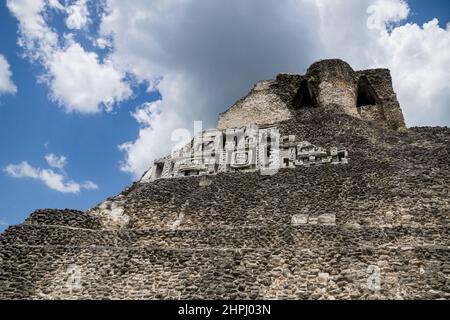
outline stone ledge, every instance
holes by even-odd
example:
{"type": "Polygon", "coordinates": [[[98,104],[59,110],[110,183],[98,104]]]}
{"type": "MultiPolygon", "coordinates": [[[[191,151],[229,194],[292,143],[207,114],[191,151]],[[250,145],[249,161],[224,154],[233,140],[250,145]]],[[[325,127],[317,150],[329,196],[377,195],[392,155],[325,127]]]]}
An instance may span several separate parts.
{"type": "MultiPolygon", "coordinates": [[[[39,248],[48,249],[81,249],[79,250],[90,249],[95,250],[99,249],[118,250],[134,250],[157,251],[182,252],[222,251],[227,252],[269,252],[267,253],[290,252],[304,253],[315,252],[311,249],[318,249],[318,251],[322,251],[326,248],[319,246],[296,248],[253,248],[247,247],[237,248],[212,247],[196,248],[173,248],[169,247],[165,248],[160,247],[140,246],[113,246],[91,245],[72,246],[62,245],[31,245],[9,244],[0,244],[0,248],[26,248],[35,249],[39,248]]],[[[428,245],[407,246],[405,245],[394,246],[384,245],[378,246],[348,246],[344,249],[339,247],[332,247],[330,251],[342,252],[351,251],[371,251],[375,250],[400,251],[429,250],[432,251],[438,250],[450,252],[450,246],[428,245]]]]}
{"type": "Polygon", "coordinates": [[[138,247],[183,248],[206,248],[213,247],[236,248],[269,248],[273,249],[324,247],[335,248],[341,246],[386,246],[405,247],[409,245],[434,245],[437,241],[442,244],[450,243],[448,227],[428,228],[409,228],[405,227],[393,228],[352,228],[329,226],[274,226],[270,228],[248,228],[244,227],[231,229],[159,230],[123,230],[119,231],[101,230],[88,230],[52,227],[23,225],[9,228],[0,238],[0,243],[7,245],[9,243],[25,245],[66,245],[70,247],[87,246],[138,247]]]}
{"type": "Polygon", "coordinates": [[[14,225],[7,228],[4,233],[0,235],[0,237],[10,229],[20,228],[18,227],[47,228],[77,230],[102,233],[124,233],[128,232],[132,233],[151,232],[166,232],[170,233],[179,232],[204,231],[231,230],[253,229],[266,230],[286,229],[291,228],[296,230],[299,229],[327,229],[356,230],[363,232],[366,230],[388,230],[405,229],[414,231],[444,229],[450,229],[450,225],[439,225],[413,226],[405,224],[406,225],[384,225],[380,226],[360,225],[342,224],[344,225],[306,224],[293,225],[290,223],[282,223],[269,226],[248,225],[240,226],[221,226],[213,227],[191,228],[179,228],[175,229],[167,228],[151,228],[129,229],[112,230],[108,229],[92,229],[58,225],[41,225],[26,223],[14,225]]]}

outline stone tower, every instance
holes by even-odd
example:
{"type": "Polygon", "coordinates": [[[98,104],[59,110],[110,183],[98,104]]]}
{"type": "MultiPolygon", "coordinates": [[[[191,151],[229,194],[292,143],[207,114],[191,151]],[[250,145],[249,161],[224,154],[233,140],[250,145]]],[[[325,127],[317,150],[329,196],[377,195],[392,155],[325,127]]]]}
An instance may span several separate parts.
{"type": "Polygon", "coordinates": [[[348,63],[338,59],[316,61],[309,67],[305,75],[279,74],[275,80],[264,81],[258,82],[248,96],[240,100],[225,112],[220,115],[218,129],[243,126],[253,123],[260,124],[268,124],[291,119],[294,111],[310,108],[317,108],[319,112],[324,109],[339,113],[344,113],[368,121],[374,121],[394,129],[405,129],[405,124],[402,112],[393,89],[389,69],[378,69],[358,71],[354,71],[348,63]]]}

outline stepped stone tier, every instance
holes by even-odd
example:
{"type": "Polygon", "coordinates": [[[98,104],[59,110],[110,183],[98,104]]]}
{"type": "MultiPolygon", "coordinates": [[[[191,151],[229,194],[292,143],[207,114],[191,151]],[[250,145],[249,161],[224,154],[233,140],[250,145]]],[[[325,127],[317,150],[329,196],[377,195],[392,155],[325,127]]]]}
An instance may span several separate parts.
{"type": "Polygon", "coordinates": [[[340,59],[315,62],[304,75],[278,75],[275,80],[259,82],[252,91],[220,116],[217,130],[203,132],[179,152],[157,161],[141,180],[86,212],[71,210],[37,210],[23,223],[9,228],[0,237],[0,299],[198,299],[202,298],[269,299],[450,299],[449,170],[450,129],[435,127],[406,128],[401,110],[392,87],[389,71],[384,69],[356,71],[340,59]],[[270,140],[263,132],[272,132],[270,140]],[[217,139],[223,143],[209,144],[217,139]]]}

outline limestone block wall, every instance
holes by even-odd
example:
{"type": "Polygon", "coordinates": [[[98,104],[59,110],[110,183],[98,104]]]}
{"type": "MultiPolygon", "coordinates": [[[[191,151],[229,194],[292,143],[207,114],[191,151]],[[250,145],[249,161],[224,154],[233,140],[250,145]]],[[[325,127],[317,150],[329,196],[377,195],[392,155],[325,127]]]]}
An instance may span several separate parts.
{"type": "Polygon", "coordinates": [[[448,168],[448,129],[433,129],[434,133],[426,136],[422,133],[415,134],[415,128],[407,133],[385,130],[345,114],[323,113],[319,115],[312,112],[300,114],[303,126],[296,126],[296,118],[280,124],[281,135],[290,132],[323,146],[335,146],[348,148],[350,157],[349,163],[344,166],[319,167],[283,169],[273,176],[262,176],[258,173],[226,173],[210,177],[207,184],[199,177],[180,178],[175,181],[161,180],[150,184],[138,186],[127,198],[124,211],[130,216],[130,228],[167,228],[179,220],[180,207],[184,213],[178,228],[226,226],[271,226],[279,224],[290,224],[294,215],[307,215],[308,221],[319,220],[322,215],[334,215],[337,225],[393,226],[405,224],[412,226],[435,226],[448,224],[449,199],[447,193],[450,176],[448,168]],[[320,131],[314,129],[318,123],[323,127],[320,131]]]}
{"type": "Polygon", "coordinates": [[[373,121],[378,123],[382,123],[386,121],[384,113],[380,108],[379,106],[375,105],[368,105],[366,106],[361,106],[359,109],[359,113],[362,119],[366,120],[367,121],[373,121]]]}
{"type": "Polygon", "coordinates": [[[289,119],[291,117],[291,113],[288,107],[280,97],[276,94],[275,89],[276,82],[272,80],[267,81],[262,81],[258,82],[249,94],[240,100],[228,110],[219,115],[218,129],[234,128],[238,128],[255,124],[259,125],[264,124],[273,123],[289,119]]]}
{"type": "Polygon", "coordinates": [[[362,76],[366,76],[375,90],[377,94],[381,100],[381,107],[384,119],[388,126],[394,129],[406,128],[405,121],[396,95],[393,89],[392,80],[389,69],[374,69],[370,70],[367,70],[355,72],[358,77],[362,76]]]}
{"type": "Polygon", "coordinates": [[[405,175],[404,177],[384,178],[377,183],[378,178],[394,175],[394,170],[381,169],[386,164],[373,162],[371,166],[380,166],[380,176],[375,175],[376,170],[359,174],[364,167],[348,164],[349,168],[339,167],[331,167],[329,171],[323,172],[320,167],[297,169],[292,174],[287,168],[273,176],[267,177],[254,173],[218,175],[210,178],[211,184],[206,187],[199,187],[200,179],[194,178],[182,178],[174,183],[170,180],[162,180],[142,186],[126,201],[125,210],[130,217],[129,228],[156,228],[169,229],[175,221],[179,221],[180,209],[183,205],[183,217],[178,225],[178,229],[249,226],[263,226],[290,225],[294,215],[307,215],[309,219],[320,225],[320,218],[324,215],[334,215],[337,225],[374,226],[396,226],[400,225],[419,226],[432,226],[447,225],[449,221],[448,211],[450,207],[448,198],[445,193],[447,175],[442,177],[432,174],[432,180],[422,182],[422,187],[418,189],[416,179],[421,175],[425,176],[427,171],[419,171],[416,175],[405,175]]]}
{"type": "Polygon", "coordinates": [[[117,196],[106,200],[97,206],[88,211],[88,214],[93,217],[101,224],[103,228],[110,229],[119,229],[124,228],[128,225],[129,219],[128,215],[125,212],[123,207],[125,202],[125,195],[121,194],[117,196]]]}
{"type": "Polygon", "coordinates": [[[36,225],[40,225],[61,226],[77,228],[94,229],[100,229],[102,226],[99,219],[91,215],[86,214],[82,211],[66,209],[65,210],[49,209],[41,209],[34,212],[25,220],[24,224],[36,225]]]}
{"type": "Polygon", "coordinates": [[[449,251],[439,246],[410,248],[348,246],[340,248],[311,247],[306,249],[262,249],[258,250],[244,249],[235,250],[215,249],[200,250],[160,249],[145,247],[73,247],[49,246],[40,248],[29,246],[11,246],[0,251],[1,258],[8,254],[13,257],[3,260],[0,281],[3,298],[66,299],[181,299],[201,299],[207,297],[211,299],[318,299],[322,298],[347,299],[419,299],[448,298],[448,283],[444,275],[449,269],[449,251]],[[8,279],[4,279],[5,269],[11,273],[8,279]],[[11,286],[7,283],[21,284],[11,286]]]}
{"type": "MultiPolygon", "coordinates": [[[[450,239],[449,234],[450,128],[411,128],[407,130],[391,130],[380,124],[334,110],[326,109],[312,108],[293,112],[288,120],[277,123],[281,135],[295,135],[300,139],[325,148],[335,147],[347,150],[350,158],[348,164],[340,166],[299,167],[282,169],[273,175],[261,175],[257,172],[226,172],[211,176],[163,179],[147,183],[135,183],[119,195],[111,198],[86,213],[72,210],[38,210],[21,225],[11,227],[0,236],[0,299],[307,299],[450,299],[450,239]]],[[[294,75],[280,75],[277,81],[285,82],[285,90],[277,89],[282,102],[292,101],[300,78],[294,75]]],[[[377,77],[367,73],[368,80],[377,88],[377,77]]]]}
{"type": "Polygon", "coordinates": [[[180,249],[241,249],[299,249],[320,247],[327,248],[337,248],[349,246],[375,247],[382,246],[396,247],[427,246],[448,246],[450,243],[449,228],[444,226],[424,227],[411,227],[406,223],[402,225],[388,227],[339,225],[276,225],[272,227],[266,226],[216,228],[182,228],[173,230],[163,229],[129,229],[117,231],[86,229],[75,229],[66,227],[23,225],[10,227],[0,239],[0,245],[5,245],[11,244],[27,246],[69,246],[138,247],[180,249]]]}
{"type": "Polygon", "coordinates": [[[406,128],[402,112],[392,85],[391,75],[388,69],[378,69],[354,71],[348,63],[338,59],[331,59],[315,62],[309,67],[305,75],[279,74],[276,79],[258,82],[250,93],[219,116],[218,128],[221,129],[245,126],[251,124],[272,124],[291,119],[294,113],[305,110],[299,110],[295,103],[296,96],[306,82],[313,100],[317,102],[316,109],[332,111],[336,113],[345,113],[357,118],[361,118],[367,121],[372,121],[396,130],[406,128]],[[374,93],[377,103],[371,107],[365,106],[362,111],[357,108],[359,82],[362,77],[368,81],[368,85],[374,93]]]}
{"type": "Polygon", "coordinates": [[[325,108],[330,105],[337,105],[341,107],[344,112],[353,116],[358,117],[359,115],[356,108],[357,88],[353,69],[347,63],[337,59],[331,60],[322,60],[311,65],[308,70],[306,76],[308,80],[316,86],[317,90],[319,105],[325,108]]]}

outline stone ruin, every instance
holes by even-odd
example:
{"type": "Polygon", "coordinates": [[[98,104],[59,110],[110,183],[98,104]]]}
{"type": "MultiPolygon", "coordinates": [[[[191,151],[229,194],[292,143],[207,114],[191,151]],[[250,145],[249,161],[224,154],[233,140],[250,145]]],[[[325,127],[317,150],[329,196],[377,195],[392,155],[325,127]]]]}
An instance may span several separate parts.
{"type": "Polygon", "coordinates": [[[149,182],[162,178],[170,178],[209,175],[227,172],[247,172],[260,170],[261,174],[273,174],[281,168],[294,168],[298,166],[311,166],[325,164],[342,164],[348,162],[348,151],[333,147],[328,150],[314,145],[306,141],[296,141],[296,135],[280,136],[279,130],[275,127],[259,127],[255,124],[244,128],[220,130],[215,129],[206,131],[199,134],[186,146],[161,159],[155,161],[153,167],[146,172],[141,179],[142,183],[149,182]]]}
{"type": "Polygon", "coordinates": [[[332,111],[336,113],[344,113],[363,120],[376,122],[394,129],[406,128],[400,105],[393,90],[389,69],[379,69],[355,71],[346,63],[340,60],[322,60],[311,65],[305,75],[289,74],[279,74],[275,80],[259,81],[250,93],[226,111],[220,114],[218,128],[222,129],[245,126],[252,124],[267,124],[276,123],[293,119],[294,115],[299,111],[315,108],[332,111]]]}
{"type": "Polygon", "coordinates": [[[35,211],[22,224],[9,227],[0,237],[0,299],[450,299],[450,195],[450,128],[406,128],[401,110],[392,87],[389,69],[355,71],[342,60],[323,60],[313,64],[304,75],[280,74],[276,79],[258,82],[249,94],[220,115],[217,129],[206,131],[196,136],[187,146],[160,160],[136,182],[119,194],[86,211],[45,209],[35,211]]]}

